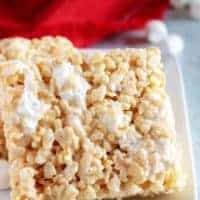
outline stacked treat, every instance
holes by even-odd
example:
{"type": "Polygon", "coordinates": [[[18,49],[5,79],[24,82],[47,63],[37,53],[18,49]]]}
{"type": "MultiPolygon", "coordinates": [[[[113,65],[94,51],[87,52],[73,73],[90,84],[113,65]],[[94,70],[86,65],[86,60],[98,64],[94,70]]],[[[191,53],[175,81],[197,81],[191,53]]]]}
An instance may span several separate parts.
{"type": "Polygon", "coordinates": [[[159,50],[155,48],[139,49],[112,50],[107,52],[83,52],[77,49],[65,38],[57,37],[45,37],[41,39],[30,40],[19,38],[0,40],[0,87],[1,101],[0,105],[1,117],[0,150],[1,159],[7,159],[5,144],[8,150],[8,156],[10,172],[11,200],[87,200],[113,198],[120,198],[138,195],[145,196],[157,195],[163,193],[171,193],[180,189],[183,185],[179,163],[176,150],[176,140],[174,120],[168,95],[165,90],[165,77],[163,72],[160,54],[159,50]]]}

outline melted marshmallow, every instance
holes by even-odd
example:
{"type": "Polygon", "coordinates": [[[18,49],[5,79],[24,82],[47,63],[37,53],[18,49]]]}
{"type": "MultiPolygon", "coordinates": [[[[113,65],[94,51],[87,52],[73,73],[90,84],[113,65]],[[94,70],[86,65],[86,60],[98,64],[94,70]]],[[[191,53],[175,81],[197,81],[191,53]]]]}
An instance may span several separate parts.
{"type": "Polygon", "coordinates": [[[69,124],[76,132],[78,134],[82,137],[85,133],[81,118],[82,109],[86,108],[85,107],[86,95],[88,88],[89,90],[89,85],[87,81],[76,71],[74,66],[72,64],[68,63],[63,63],[54,67],[53,72],[53,78],[55,79],[58,90],[61,98],[67,101],[68,101],[69,105],[74,106],[79,109],[72,109],[70,113],[67,118],[67,120],[69,124]]]}
{"type": "MultiPolygon", "coordinates": [[[[159,139],[154,141],[154,150],[153,148],[154,154],[154,163],[151,167],[151,170],[149,171],[150,175],[164,171],[168,166],[169,165],[174,163],[175,161],[176,156],[176,152],[174,144],[168,139],[164,138],[166,139],[159,139]]],[[[120,148],[126,150],[132,154],[135,154],[138,150],[142,150],[142,148],[145,152],[150,153],[148,149],[146,151],[145,143],[143,139],[136,134],[128,131],[119,138],[119,144],[120,148]]],[[[152,156],[152,151],[151,154],[152,156]]]]}
{"type": "Polygon", "coordinates": [[[66,100],[71,104],[74,104],[82,108],[84,108],[85,104],[85,100],[87,91],[89,89],[89,85],[87,81],[75,70],[74,66],[69,63],[63,63],[56,66],[53,71],[53,76],[56,82],[61,98],[65,99],[66,100]]]}
{"type": "Polygon", "coordinates": [[[129,130],[120,137],[119,142],[120,148],[123,149],[130,151],[133,153],[137,151],[140,146],[141,141],[141,137],[138,135],[136,131],[132,131],[131,129],[129,130]]]}
{"type": "Polygon", "coordinates": [[[54,67],[53,72],[53,76],[56,81],[57,86],[59,90],[61,90],[66,81],[70,75],[71,74],[75,71],[74,70],[73,66],[69,63],[64,63],[60,64],[54,67]]]}
{"type": "Polygon", "coordinates": [[[29,133],[33,133],[35,130],[37,126],[38,122],[42,117],[44,113],[48,110],[50,106],[40,101],[35,94],[36,89],[35,86],[34,77],[33,73],[29,67],[23,63],[21,62],[16,62],[14,66],[14,70],[10,72],[9,68],[4,72],[8,75],[11,75],[12,73],[23,72],[25,76],[24,91],[18,103],[18,105],[16,109],[16,114],[23,122],[24,127],[26,132],[29,133]]]}
{"type": "Polygon", "coordinates": [[[109,106],[107,112],[103,113],[102,117],[101,115],[101,120],[102,122],[109,132],[113,132],[117,131],[117,129],[123,126],[124,122],[124,116],[121,106],[122,105],[118,102],[112,102],[109,106]]]}
{"type": "Polygon", "coordinates": [[[35,132],[38,122],[42,117],[46,111],[50,108],[50,106],[44,103],[37,98],[32,92],[27,89],[25,89],[23,94],[19,102],[17,109],[17,115],[23,120],[24,126],[25,129],[27,133],[31,133],[35,132]]]}

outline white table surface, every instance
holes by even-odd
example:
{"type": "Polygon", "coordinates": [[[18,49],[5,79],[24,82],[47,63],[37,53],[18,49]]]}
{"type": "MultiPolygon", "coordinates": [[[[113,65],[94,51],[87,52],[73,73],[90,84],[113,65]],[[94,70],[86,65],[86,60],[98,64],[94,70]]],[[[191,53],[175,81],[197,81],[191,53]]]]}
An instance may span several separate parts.
{"type": "MultiPolygon", "coordinates": [[[[197,177],[199,196],[200,200],[200,21],[194,21],[190,20],[187,16],[182,16],[176,13],[170,13],[166,18],[166,22],[170,33],[177,33],[181,35],[185,42],[185,48],[183,53],[178,58],[180,63],[183,76],[184,83],[186,95],[186,99],[191,130],[192,138],[193,149],[195,158],[195,162],[197,177]]],[[[94,48],[105,48],[128,47],[133,47],[144,43],[146,39],[140,38],[141,39],[136,39],[133,37],[131,32],[123,34],[120,34],[106,40],[94,46],[94,48]]]]}

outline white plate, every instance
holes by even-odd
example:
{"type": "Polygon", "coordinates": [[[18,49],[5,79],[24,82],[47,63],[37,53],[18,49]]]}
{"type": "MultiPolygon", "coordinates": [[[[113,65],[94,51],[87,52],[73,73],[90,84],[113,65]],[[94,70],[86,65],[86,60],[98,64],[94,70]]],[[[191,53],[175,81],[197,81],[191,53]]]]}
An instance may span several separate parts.
{"type": "MultiPolygon", "coordinates": [[[[173,194],[155,198],[151,199],[162,200],[197,200],[197,192],[196,181],[192,151],[189,124],[187,113],[188,113],[186,107],[184,91],[182,76],[180,72],[179,67],[175,59],[169,55],[163,55],[165,64],[165,71],[167,79],[167,89],[169,94],[171,98],[173,108],[176,122],[177,138],[179,142],[182,147],[182,164],[184,172],[187,176],[187,185],[183,191],[178,193],[173,194]]],[[[0,191],[0,200],[9,200],[9,191],[0,191]]]]}
{"type": "Polygon", "coordinates": [[[179,67],[181,67],[177,63],[176,59],[171,56],[166,54],[167,55],[163,55],[165,67],[165,72],[167,80],[167,91],[170,96],[174,113],[176,124],[177,139],[178,143],[182,147],[181,151],[182,155],[182,165],[184,173],[187,177],[187,184],[182,192],[178,192],[174,194],[156,198],[156,200],[198,200],[197,193],[197,185],[194,165],[194,161],[192,147],[190,130],[189,126],[188,111],[187,111],[185,95],[182,74],[179,67]]]}

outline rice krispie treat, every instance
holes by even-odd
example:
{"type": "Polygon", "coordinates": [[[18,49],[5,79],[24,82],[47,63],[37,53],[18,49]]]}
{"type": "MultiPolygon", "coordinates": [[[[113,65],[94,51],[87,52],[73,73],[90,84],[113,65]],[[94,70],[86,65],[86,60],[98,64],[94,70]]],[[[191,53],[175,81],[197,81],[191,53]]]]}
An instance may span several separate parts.
{"type": "Polygon", "coordinates": [[[179,163],[176,154],[176,146],[174,122],[169,99],[165,91],[165,80],[160,59],[160,53],[158,49],[151,48],[147,49],[137,49],[115,50],[105,53],[100,52],[93,55],[82,55],[70,45],[64,45],[56,51],[50,50],[52,46],[57,48],[61,43],[56,43],[54,38],[47,38],[48,42],[37,40],[32,40],[22,58],[17,59],[12,57],[0,63],[0,77],[3,90],[4,107],[3,114],[4,127],[9,155],[12,196],[12,200],[88,200],[110,198],[120,198],[137,195],[146,196],[164,193],[170,193],[181,188],[182,182],[180,175],[179,163]]]}

